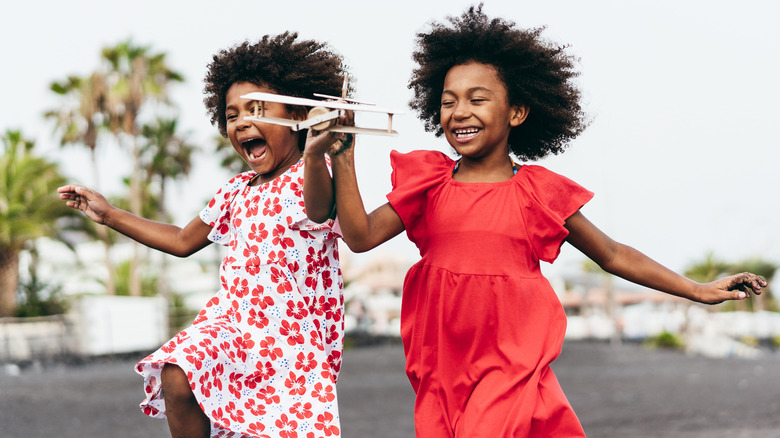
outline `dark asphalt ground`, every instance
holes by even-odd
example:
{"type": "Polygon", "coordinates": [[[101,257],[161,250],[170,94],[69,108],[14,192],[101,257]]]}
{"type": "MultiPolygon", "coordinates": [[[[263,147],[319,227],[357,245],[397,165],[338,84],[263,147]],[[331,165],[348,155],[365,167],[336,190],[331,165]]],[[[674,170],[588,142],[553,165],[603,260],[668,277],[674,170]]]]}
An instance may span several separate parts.
{"type": "MultiPolygon", "coordinates": [[[[563,353],[554,365],[554,369],[589,437],[670,437],[689,438],[748,437],[780,437],[780,357],[776,352],[760,359],[711,359],[688,356],[681,352],[654,351],[632,344],[613,348],[603,343],[571,342],[565,344],[563,353]]],[[[133,371],[134,358],[103,358],[77,364],[47,364],[37,367],[24,367],[18,377],[0,371],[0,438],[54,437],[168,437],[166,421],[147,418],[136,408],[142,396],[141,380],[133,371]]],[[[346,353],[339,383],[339,395],[343,436],[348,437],[413,437],[413,395],[403,371],[402,347],[397,342],[349,349],[346,353]]]]}

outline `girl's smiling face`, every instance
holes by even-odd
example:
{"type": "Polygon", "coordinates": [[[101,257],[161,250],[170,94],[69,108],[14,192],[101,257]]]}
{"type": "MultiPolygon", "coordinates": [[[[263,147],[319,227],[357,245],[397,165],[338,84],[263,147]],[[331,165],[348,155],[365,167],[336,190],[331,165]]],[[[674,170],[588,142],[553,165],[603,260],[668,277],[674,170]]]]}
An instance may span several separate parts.
{"type": "MultiPolygon", "coordinates": [[[[228,90],[226,97],[226,125],[228,137],[237,153],[254,171],[260,175],[260,182],[271,181],[283,173],[299,160],[301,156],[301,152],[298,147],[298,133],[293,131],[288,127],[267,123],[247,121],[245,117],[253,115],[258,102],[240,98],[243,94],[254,92],[276,93],[274,90],[248,82],[235,82],[228,90]]],[[[302,120],[301,114],[293,114],[285,104],[265,102],[265,115],[271,117],[302,120]]]]}
{"type": "Polygon", "coordinates": [[[507,88],[492,65],[472,61],[451,68],[446,75],[441,100],[440,119],[445,136],[450,145],[465,159],[481,160],[486,158],[500,155],[505,162],[508,151],[507,141],[512,128],[521,124],[527,115],[527,107],[509,105],[507,88]]]}

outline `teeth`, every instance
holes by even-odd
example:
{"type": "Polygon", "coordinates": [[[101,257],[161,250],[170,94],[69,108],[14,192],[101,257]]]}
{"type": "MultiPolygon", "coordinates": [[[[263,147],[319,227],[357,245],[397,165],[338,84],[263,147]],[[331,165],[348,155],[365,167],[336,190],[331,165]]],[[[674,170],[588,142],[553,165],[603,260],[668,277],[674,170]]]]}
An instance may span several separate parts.
{"type": "Polygon", "coordinates": [[[454,131],[455,135],[459,137],[471,136],[479,132],[479,129],[475,128],[468,128],[466,129],[458,129],[454,131]]]}

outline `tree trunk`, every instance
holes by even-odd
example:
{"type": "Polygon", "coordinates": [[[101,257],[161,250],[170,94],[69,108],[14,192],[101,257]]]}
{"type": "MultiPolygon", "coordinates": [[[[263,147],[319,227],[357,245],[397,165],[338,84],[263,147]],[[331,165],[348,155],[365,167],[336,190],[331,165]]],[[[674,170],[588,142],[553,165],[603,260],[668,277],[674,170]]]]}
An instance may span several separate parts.
{"type": "MultiPolygon", "coordinates": [[[[131,212],[139,217],[142,216],[141,182],[140,155],[140,148],[135,136],[130,136],[133,164],[133,168],[130,180],[130,204],[131,212]]],[[[129,280],[129,292],[130,296],[141,296],[141,282],[138,270],[140,255],[140,246],[137,242],[133,241],[133,253],[130,265],[129,280]]]]}
{"type": "Polygon", "coordinates": [[[16,306],[16,300],[19,276],[19,252],[9,248],[2,248],[0,251],[0,317],[7,317],[12,315],[16,306]]]}
{"type": "MultiPolygon", "coordinates": [[[[106,293],[109,295],[116,295],[115,268],[110,258],[110,251],[111,245],[109,237],[109,229],[104,226],[97,226],[97,234],[104,247],[104,262],[107,270],[106,287],[106,293]]],[[[92,170],[94,177],[94,186],[97,191],[102,193],[102,188],[100,182],[99,165],[98,167],[95,147],[90,149],[91,154],[92,170]]]]}

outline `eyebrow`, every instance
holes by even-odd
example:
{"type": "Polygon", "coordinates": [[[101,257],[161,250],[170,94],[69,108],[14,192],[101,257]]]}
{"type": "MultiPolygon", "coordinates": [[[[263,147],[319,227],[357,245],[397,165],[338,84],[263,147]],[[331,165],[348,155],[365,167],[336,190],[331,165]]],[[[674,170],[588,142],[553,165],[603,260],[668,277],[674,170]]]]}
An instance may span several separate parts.
{"type": "MultiPolygon", "coordinates": [[[[481,91],[487,92],[491,94],[495,94],[491,89],[484,87],[479,86],[477,87],[473,87],[467,90],[467,94],[472,94],[476,92],[481,91]]],[[[446,90],[443,90],[442,95],[447,94],[453,94],[451,95],[457,94],[452,91],[448,90],[444,89],[446,90]]]]}

